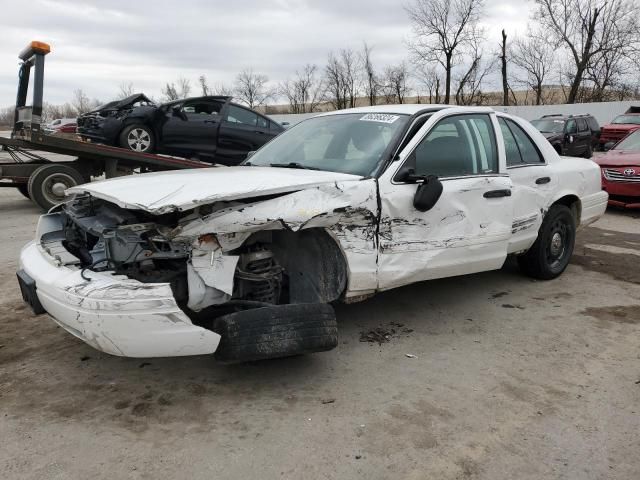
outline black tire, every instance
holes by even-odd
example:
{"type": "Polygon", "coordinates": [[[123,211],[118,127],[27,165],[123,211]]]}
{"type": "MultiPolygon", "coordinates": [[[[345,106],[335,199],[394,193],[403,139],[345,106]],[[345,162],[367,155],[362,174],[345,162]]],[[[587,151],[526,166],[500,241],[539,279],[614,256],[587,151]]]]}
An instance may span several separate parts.
{"type": "Polygon", "coordinates": [[[221,341],[214,355],[217,360],[223,363],[233,363],[269,359],[331,350],[337,346],[338,339],[336,318],[333,308],[327,304],[293,304],[259,308],[233,313],[217,318],[214,323],[214,331],[221,335],[221,341]]]}
{"type": "Polygon", "coordinates": [[[593,154],[593,149],[591,144],[589,144],[583,156],[584,156],[584,158],[588,159],[592,158],[593,154]]]}
{"type": "Polygon", "coordinates": [[[119,145],[123,148],[142,153],[151,153],[155,151],[155,136],[151,128],[142,124],[132,124],[125,127],[119,136],[119,145]]]}
{"type": "Polygon", "coordinates": [[[545,280],[556,278],[566,269],[572,255],[575,243],[576,221],[570,209],[564,205],[556,204],[549,209],[540,228],[537,239],[531,248],[524,254],[518,257],[519,266],[526,274],[534,278],[545,280]]]}
{"type": "Polygon", "coordinates": [[[30,194],[29,196],[28,184],[21,184],[16,187],[16,188],[22,195],[28,199],[31,199],[30,194]]]}
{"type": "Polygon", "coordinates": [[[29,178],[28,185],[29,198],[46,211],[58,204],[68,200],[70,198],[64,196],[63,190],[86,182],[82,174],[74,168],[60,164],[50,164],[41,166],[34,171],[29,178]]]}

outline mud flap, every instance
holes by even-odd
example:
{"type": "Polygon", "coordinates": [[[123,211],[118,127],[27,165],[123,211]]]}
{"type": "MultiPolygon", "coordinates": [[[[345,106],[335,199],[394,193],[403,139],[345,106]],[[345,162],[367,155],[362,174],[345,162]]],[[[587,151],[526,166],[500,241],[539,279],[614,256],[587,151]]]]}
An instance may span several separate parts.
{"type": "Polygon", "coordinates": [[[214,331],[222,337],[215,355],[216,360],[225,363],[234,363],[283,357],[331,350],[337,346],[338,339],[335,312],[329,304],[290,304],[258,308],[234,313],[217,318],[214,323],[214,331]]]}

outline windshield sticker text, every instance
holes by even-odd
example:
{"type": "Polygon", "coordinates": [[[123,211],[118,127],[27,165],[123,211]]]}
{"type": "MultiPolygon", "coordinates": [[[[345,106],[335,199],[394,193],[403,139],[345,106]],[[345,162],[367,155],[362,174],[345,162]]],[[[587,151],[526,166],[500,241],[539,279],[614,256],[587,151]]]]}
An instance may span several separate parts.
{"type": "Polygon", "coordinates": [[[370,113],[360,118],[360,121],[367,121],[384,123],[391,124],[395,122],[399,117],[398,115],[385,114],[375,113],[370,113]]]}

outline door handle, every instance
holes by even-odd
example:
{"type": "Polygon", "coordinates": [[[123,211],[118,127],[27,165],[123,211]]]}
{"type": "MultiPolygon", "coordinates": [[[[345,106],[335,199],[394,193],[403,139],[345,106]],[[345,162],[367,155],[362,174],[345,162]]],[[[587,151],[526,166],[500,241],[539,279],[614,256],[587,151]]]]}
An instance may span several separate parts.
{"type": "Polygon", "coordinates": [[[484,198],[492,198],[507,197],[511,196],[511,190],[509,189],[503,189],[499,190],[494,190],[485,192],[483,195],[484,198]]]}
{"type": "Polygon", "coordinates": [[[537,179],[536,179],[535,183],[538,185],[546,184],[550,182],[551,181],[550,177],[541,177],[537,179]]]}
{"type": "Polygon", "coordinates": [[[260,134],[264,134],[264,133],[263,131],[255,130],[254,129],[254,133],[260,134]]]}
{"type": "Polygon", "coordinates": [[[204,120],[204,123],[209,123],[214,124],[218,123],[217,121],[213,120],[204,120]]]}

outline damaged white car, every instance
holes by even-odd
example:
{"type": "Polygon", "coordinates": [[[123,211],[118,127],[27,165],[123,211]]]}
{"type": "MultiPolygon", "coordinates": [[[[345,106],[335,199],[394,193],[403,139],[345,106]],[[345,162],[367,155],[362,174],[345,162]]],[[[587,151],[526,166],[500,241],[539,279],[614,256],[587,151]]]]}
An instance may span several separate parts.
{"type": "Polygon", "coordinates": [[[377,292],[425,280],[499,269],[509,255],[516,255],[524,272],[540,279],[552,279],[564,271],[572,253],[577,227],[597,220],[605,211],[608,195],[601,190],[600,169],[589,160],[560,157],[542,135],[526,121],[485,108],[412,105],[397,105],[330,112],[299,123],[260,149],[243,166],[144,174],[82,185],[69,190],[76,198],[40,218],[35,240],[22,249],[18,276],[24,299],[39,313],[48,313],[59,325],[97,349],[115,355],[142,357],[212,354],[226,363],[329,350],[337,345],[337,326],[331,303],[361,301],[377,292]]]}

